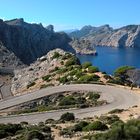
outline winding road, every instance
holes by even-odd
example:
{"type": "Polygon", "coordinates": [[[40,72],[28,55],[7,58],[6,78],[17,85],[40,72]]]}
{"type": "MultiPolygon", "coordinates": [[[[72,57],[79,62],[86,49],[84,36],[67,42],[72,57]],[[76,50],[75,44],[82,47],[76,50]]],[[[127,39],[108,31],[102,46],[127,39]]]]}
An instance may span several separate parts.
{"type": "Polygon", "coordinates": [[[47,119],[51,118],[55,119],[59,119],[62,114],[66,112],[73,112],[77,118],[93,117],[95,115],[100,115],[108,112],[116,108],[119,108],[126,109],[140,103],[140,95],[135,93],[132,91],[127,89],[119,88],[114,86],[90,84],[76,84],[72,85],[65,85],[54,87],[50,87],[43,89],[27,94],[20,96],[15,97],[11,97],[11,98],[6,100],[0,101],[0,111],[4,110],[4,109],[12,107],[32,100],[38,99],[45,96],[63,92],[68,91],[97,91],[101,92],[101,98],[108,101],[107,102],[110,104],[103,105],[98,107],[94,107],[82,109],[77,109],[61,110],[48,112],[36,113],[29,114],[19,115],[12,116],[0,117],[0,123],[18,123],[22,121],[26,121],[33,124],[37,123],[41,121],[45,121],[47,119]]]}

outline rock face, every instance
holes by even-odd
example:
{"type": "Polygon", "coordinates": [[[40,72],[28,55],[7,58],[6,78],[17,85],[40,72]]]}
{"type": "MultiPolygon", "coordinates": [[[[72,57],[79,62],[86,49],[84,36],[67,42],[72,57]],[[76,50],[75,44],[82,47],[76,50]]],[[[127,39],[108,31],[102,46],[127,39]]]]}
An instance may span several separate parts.
{"type": "Polygon", "coordinates": [[[3,46],[1,42],[0,43],[0,67],[3,67],[16,68],[24,67],[25,65],[15,56],[13,52],[9,51],[6,47],[3,46]]]}
{"type": "Polygon", "coordinates": [[[96,46],[104,46],[121,47],[140,47],[140,25],[129,25],[115,30],[108,25],[103,25],[105,26],[98,27],[86,26],[81,29],[81,30],[74,32],[70,33],[69,35],[72,37],[81,38],[85,38],[87,39],[96,46]]]}
{"type": "Polygon", "coordinates": [[[69,45],[70,40],[71,41],[70,37],[68,37],[68,35],[64,33],[55,33],[53,30],[53,26],[51,25],[45,28],[41,25],[43,24],[30,24],[23,21],[25,20],[21,19],[13,19],[15,20],[6,21],[0,20],[0,41],[3,46],[10,52],[11,52],[25,64],[29,64],[36,60],[38,58],[44,55],[51,50],[58,48],[60,48],[66,51],[73,52],[74,54],[75,50],[69,45]]]}
{"type": "Polygon", "coordinates": [[[95,49],[93,44],[88,40],[86,39],[81,39],[83,38],[79,39],[72,39],[74,40],[70,42],[72,43],[70,43],[76,51],[77,54],[83,54],[92,55],[96,55],[97,53],[95,49]]]}

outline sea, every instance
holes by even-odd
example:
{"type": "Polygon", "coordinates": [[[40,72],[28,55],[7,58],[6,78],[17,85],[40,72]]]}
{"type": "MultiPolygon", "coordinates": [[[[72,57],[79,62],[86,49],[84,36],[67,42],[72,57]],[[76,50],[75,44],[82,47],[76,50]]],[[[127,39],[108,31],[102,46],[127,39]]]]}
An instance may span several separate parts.
{"type": "Polygon", "coordinates": [[[80,59],[81,63],[87,62],[87,61],[92,63],[93,66],[95,66],[99,67],[100,71],[105,72],[112,75],[117,68],[121,66],[126,66],[126,65],[135,67],[136,68],[140,68],[140,48],[122,48],[106,47],[102,47],[98,46],[100,47],[96,47],[97,54],[96,56],[92,55],[81,55],[77,54],[77,57],[80,59]]]}

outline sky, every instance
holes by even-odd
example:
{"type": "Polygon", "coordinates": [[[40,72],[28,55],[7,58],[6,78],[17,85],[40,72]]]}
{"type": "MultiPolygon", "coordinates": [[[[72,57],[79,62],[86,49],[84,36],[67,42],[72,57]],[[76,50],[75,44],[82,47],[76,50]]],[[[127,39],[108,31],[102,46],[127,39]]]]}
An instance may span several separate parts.
{"type": "Polygon", "coordinates": [[[140,24],[140,0],[0,0],[0,18],[6,20],[14,19],[15,18],[24,18],[25,21],[32,23],[41,23],[45,26],[49,25],[50,24],[54,25],[56,31],[58,31],[70,29],[78,29],[85,25],[99,26],[101,25],[108,24],[113,27],[116,28],[126,25],[131,24],[140,24]]]}

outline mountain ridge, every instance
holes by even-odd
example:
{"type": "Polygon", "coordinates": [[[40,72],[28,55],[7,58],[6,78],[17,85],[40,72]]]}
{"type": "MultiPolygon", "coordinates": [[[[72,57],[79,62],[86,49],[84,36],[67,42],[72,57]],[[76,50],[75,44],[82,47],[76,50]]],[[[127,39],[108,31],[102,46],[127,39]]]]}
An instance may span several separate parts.
{"type": "Polygon", "coordinates": [[[28,65],[33,62],[38,58],[46,54],[51,50],[58,48],[60,48],[64,50],[65,51],[67,51],[75,53],[75,51],[69,44],[69,43],[71,40],[71,39],[67,34],[63,33],[59,33],[52,31],[53,27],[49,25],[49,27],[43,27],[42,24],[32,24],[24,22],[24,20],[22,19],[14,19],[12,20],[6,21],[0,20],[0,41],[2,45],[3,46],[9,51],[11,52],[25,64],[29,64],[28,65]]]}
{"type": "Polygon", "coordinates": [[[90,40],[90,42],[96,46],[101,46],[118,47],[140,47],[140,25],[128,25],[123,27],[117,28],[119,29],[114,29],[108,25],[104,25],[104,26],[97,27],[91,26],[85,26],[79,30],[80,31],[70,33],[69,36],[73,38],[85,38],[89,40],[90,40]]]}

